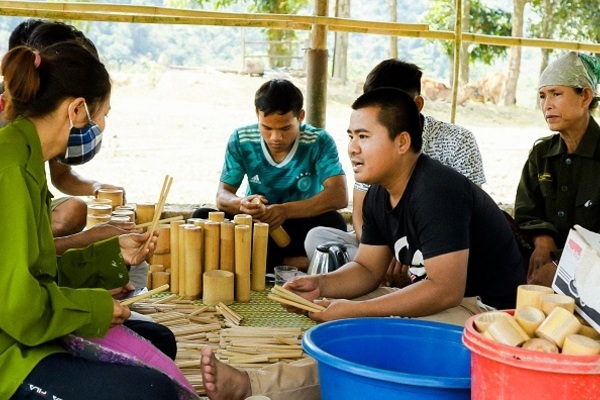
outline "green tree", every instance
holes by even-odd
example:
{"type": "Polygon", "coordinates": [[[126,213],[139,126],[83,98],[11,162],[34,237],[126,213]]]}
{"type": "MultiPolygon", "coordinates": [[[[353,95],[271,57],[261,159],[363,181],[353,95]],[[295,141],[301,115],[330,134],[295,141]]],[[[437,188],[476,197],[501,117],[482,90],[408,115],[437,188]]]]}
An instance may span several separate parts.
{"type": "MultiPolygon", "coordinates": [[[[501,9],[488,7],[482,4],[480,0],[470,0],[469,23],[466,31],[470,33],[495,35],[498,36],[510,36],[511,32],[511,14],[501,9]]],[[[423,21],[429,24],[430,28],[436,30],[454,30],[455,24],[455,5],[453,1],[443,0],[433,0],[430,4],[428,11],[423,15],[423,21]]],[[[468,62],[473,63],[478,59],[489,66],[496,57],[506,57],[506,47],[481,44],[470,44],[468,47],[468,62]]],[[[454,55],[454,42],[450,41],[442,41],[441,44],[452,62],[454,55]]],[[[461,65],[461,68],[468,70],[468,65],[461,65]]]]}
{"type": "MultiPolygon", "coordinates": [[[[288,57],[293,55],[294,47],[293,41],[297,39],[296,32],[292,30],[270,29],[264,29],[266,38],[269,43],[268,53],[270,57],[270,63],[272,67],[286,67],[290,66],[291,59],[288,57]]],[[[248,12],[281,14],[295,14],[308,5],[308,0],[249,0],[248,12]]],[[[223,9],[240,3],[247,4],[244,0],[169,0],[169,3],[175,6],[187,6],[191,3],[195,3],[201,7],[211,5],[216,9],[223,9]]]]}

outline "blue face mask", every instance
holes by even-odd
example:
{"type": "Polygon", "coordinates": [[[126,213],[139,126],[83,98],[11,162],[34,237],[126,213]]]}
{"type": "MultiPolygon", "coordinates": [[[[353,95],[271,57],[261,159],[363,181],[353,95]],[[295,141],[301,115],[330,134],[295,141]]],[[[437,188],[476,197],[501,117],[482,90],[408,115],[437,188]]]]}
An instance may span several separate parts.
{"type": "Polygon", "coordinates": [[[66,152],[63,156],[58,156],[57,160],[61,163],[69,165],[80,165],[89,161],[100,151],[102,139],[102,132],[97,124],[91,118],[86,103],[83,104],[89,121],[83,128],[75,128],[71,120],[71,125],[66,152]]]}

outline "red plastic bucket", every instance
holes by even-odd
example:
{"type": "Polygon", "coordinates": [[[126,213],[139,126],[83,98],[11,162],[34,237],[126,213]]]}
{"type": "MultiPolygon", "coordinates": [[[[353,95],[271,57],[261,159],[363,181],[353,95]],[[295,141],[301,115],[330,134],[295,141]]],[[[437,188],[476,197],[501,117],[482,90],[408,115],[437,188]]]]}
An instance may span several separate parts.
{"type": "Polygon", "coordinates": [[[481,400],[543,399],[552,400],[600,399],[600,355],[588,356],[580,356],[543,353],[505,345],[486,338],[475,330],[473,321],[475,317],[471,317],[466,323],[463,333],[463,342],[471,351],[472,399],[481,400]]]}

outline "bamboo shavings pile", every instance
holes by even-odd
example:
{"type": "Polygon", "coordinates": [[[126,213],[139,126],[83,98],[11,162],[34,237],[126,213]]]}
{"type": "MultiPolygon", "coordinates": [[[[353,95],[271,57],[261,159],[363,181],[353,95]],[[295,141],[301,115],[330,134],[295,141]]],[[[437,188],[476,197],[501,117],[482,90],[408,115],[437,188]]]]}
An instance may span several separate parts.
{"type": "Polygon", "coordinates": [[[175,363],[199,395],[205,395],[200,369],[201,350],[209,345],[218,359],[237,368],[254,369],[277,362],[289,362],[306,357],[301,346],[302,328],[251,327],[238,326],[244,318],[222,303],[216,306],[203,306],[192,300],[184,299],[178,295],[172,294],[157,299],[153,298],[143,299],[131,306],[132,310],[150,316],[156,322],[166,326],[174,333],[177,343],[177,355],[175,363]]]}

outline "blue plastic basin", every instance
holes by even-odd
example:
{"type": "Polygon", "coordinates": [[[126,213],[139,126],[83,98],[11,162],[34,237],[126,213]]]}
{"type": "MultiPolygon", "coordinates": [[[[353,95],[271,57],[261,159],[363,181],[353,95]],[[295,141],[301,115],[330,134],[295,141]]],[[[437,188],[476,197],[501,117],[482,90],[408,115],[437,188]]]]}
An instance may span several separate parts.
{"type": "Polygon", "coordinates": [[[357,318],[322,323],[305,332],[302,342],[304,350],[318,361],[322,400],[378,399],[470,399],[470,352],[462,343],[462,327],[435,322],[395,318],[357,318]]]}

